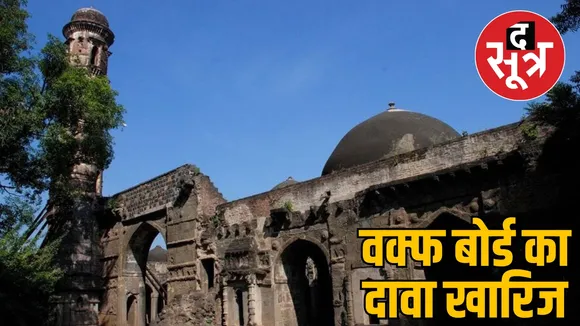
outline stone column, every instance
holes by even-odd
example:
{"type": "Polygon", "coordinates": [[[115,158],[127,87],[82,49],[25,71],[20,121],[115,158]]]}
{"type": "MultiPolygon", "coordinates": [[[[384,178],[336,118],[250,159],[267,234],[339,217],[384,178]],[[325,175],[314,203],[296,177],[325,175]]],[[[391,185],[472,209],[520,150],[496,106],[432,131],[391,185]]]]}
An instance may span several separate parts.
{"type": "Polygon", "coordinates": [[[345,288],[346,268],[345,261],[346,247],[343,239],[332,237],[329,241],[331,244],[330,250],[331,256],[331,263],[330,268],[333,287],[333,301],[335,325],[343,325],[348,322],[347,311],[347,305],[345,301],[345,295],[347,298],[349,289],[345,288]]]}
{"type": "Polygon", "coordinates": [[[125,289],[125,277],[120,277],[118,282],[117,295],[117,324],[122,325],[127,324],[127,293],[125,289]]]}
{"type": "Polygon", "coordinates": [[[352,299],[352,294],[353,296],[351,289],[351,276],[352,275],[348,274],[345,278],[345,288],[347,293],[345,294],[346,296],[345,301],[346,299],[347,317],[348,326],[354,326],[354,311],[352,299]]]}
{"type": "Polygon", "coordinates": [[[257,325],[256,322],[256,292],[255,294],[256,288],[256,278],[255,274],[251,274],[246,276],[246,281],[248,285],[248,326],[253,326],[257,325]]]}
{"type": "Polygon", "coordinates": [[[155,292],[154,291],[151,295],[151,304],[150,311],[151,309],[150,322],[156,321],[155,320],[157,319],[157,310],[158,306],[159,294],[155,292]]]}
{"type": "Polygon", "coordinates": [[[137,319],[137,323],[136,324],[140,326],[145,326],[147,325],[146,316],[146,290],[145,285],[144,283],[140,283],[139,288],[139,294],[137,304],[137,311],[138,315],[136,319],[137,319]]]}
{"type": "Polygon", "coordinates": [[[228,324],[228,303],[227,284],[227,280],[224,276],[221,281],[222,289],[222,326],[227,326],[228,324]]]}

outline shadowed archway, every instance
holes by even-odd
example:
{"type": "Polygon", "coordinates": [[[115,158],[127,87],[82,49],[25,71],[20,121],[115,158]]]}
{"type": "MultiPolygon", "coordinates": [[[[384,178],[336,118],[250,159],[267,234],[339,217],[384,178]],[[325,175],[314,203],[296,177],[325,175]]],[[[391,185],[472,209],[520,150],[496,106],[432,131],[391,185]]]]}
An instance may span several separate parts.
{"type": "Polygon", "coordinates": [[[149,222],[139,224],[134,230],[126,246],[123,274],[125,285],[125,290],[129,293],[134,293],[136,298],[135,317],[135,326],[148,326],[152,321],[156,320],[159,312],[159,306],[163,307],[167,292],[164,286],[164,280],[160,276],[160,268],[166,268],[166,250],[158,246],[152,251],[149,250],[154,242],[165,241],[163,231],[160,227],[153,223],[149,222]],[[161,250],[162,252],[157,252],[154,250],[161,250]],[[158,301],[162,301],[161,305],[158,301]]]}
{"type": "Polygon", "coordinates": [[[131,295],[127,297],[126,310],[126,322],[127,326],[136,326],[138,325],[137,316],[137,309],[138,301],[135,295],[131,295]]]}
{"type": "Polygon", "coordinates": [[[284,325],[299,326],[308,326],[317,325],[334,326],[334,315],[332,303],[332,282],[327,258],[321,248],[309,241],[300,239],[292,242],[284,249],[279,258],[278,275],[283,281],[278,284],[277,288],[280,307],[280,316],[283,320],[284,325]]]}

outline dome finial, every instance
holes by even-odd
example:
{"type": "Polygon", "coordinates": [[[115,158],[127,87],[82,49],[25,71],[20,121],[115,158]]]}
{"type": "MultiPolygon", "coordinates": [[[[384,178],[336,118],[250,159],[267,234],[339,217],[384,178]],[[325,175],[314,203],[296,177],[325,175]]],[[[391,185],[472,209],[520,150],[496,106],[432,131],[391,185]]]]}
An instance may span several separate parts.
{"type": "Polygon", "coordinates": [[[388,103],[389,107],[387,110],[388,111],[394,110],[396,109],[395,104],[395,102],[390,102],[388,103]]]}

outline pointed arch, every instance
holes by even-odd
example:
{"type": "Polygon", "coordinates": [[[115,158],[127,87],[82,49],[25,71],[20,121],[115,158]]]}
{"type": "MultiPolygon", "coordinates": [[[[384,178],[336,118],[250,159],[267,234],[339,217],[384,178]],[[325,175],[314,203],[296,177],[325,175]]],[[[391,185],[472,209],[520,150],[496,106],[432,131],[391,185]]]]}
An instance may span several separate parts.
{"type": "Polygon", "coordinates": [[[276,259],[276,282],[277,302],[282,303],[278,312],[280,316],[286,316],[298,325],[334,325],[334,311],[332,302],[333,294],[328,252],[320,243],[303,238],[293,238],[285,243],[276,259]]]}
{"type": "Polygon", "coordinates": [[[459,210],[451,208],[443,207],[431,213],[419,223],[414,227],[419,229],[424,228],[430,228],[437,220],[437,222],[441,219],[451,218],[451,220],[457,221],[457,220],[465,222],[467,224],[471,224],[472,216],[469,214],[459,210]]]}

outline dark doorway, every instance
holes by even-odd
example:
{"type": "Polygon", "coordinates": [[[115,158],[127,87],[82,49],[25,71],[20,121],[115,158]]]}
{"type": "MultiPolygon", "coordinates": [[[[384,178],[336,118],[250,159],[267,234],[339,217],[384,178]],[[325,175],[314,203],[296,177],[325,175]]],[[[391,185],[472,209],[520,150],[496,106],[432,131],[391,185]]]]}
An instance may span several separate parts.
{"type": "Polygon", "coordinates": [[[204,273],[203,277],[206,281],[204,285],[207,284],[207,288],[205,289],[206,291],[212,289],[214,286],[214,259],[210,258],[206,258],[208,259],[202,259],[202,264],[204,273]]]}
{"type": "Polygon", "coordinates": [[[281,256],[281,262],[288,281],[288,286],[292,300],[296,321],[298,326],[309,326],[313,325],[328,326],[334,326],[334,312],[332,304],[332,282],[326,257],[320,248],[311,242],[304,240],[297,240],[289,245],[283,252],[281,256]]]}
{"type": "Polygon", "coordinates": [[[241,289],[237,289],[235,293],[235,298],[238,310],[238,322],[239,326],[245,326],[245,317],[244,310],[245,312],[244,305],[244,293],[241,289]]]}
{"type": "Polygon", "coordinates": [[[127,308],[126,306],[127,312],[127,318],[126,318],[128,326],[136,326],[137,324],[136,314],[137,308],[137,301],[135,296],[133,295],[132,295],[128,297],[127,302],[127,308]]]}

